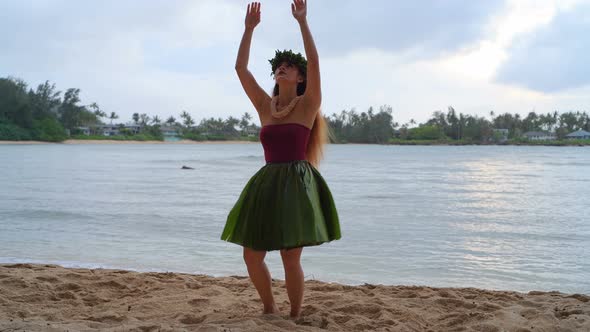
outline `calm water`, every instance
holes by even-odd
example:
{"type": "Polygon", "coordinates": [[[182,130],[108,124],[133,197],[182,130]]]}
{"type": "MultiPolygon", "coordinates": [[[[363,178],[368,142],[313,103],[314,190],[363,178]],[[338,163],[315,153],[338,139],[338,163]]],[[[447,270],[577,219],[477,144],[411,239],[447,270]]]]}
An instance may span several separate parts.
{"type": "MultiPolygon", "coordinates": [[[[590,149],[578,147],[418,147],[356,145],[329,145],[320,171],[330,186],[340,215],[343,239],[331,243],[304,249],[302,260],[306,277],[352,284],[371,283],[438,286],[476,287],[525,291],[538,290],[590,293],[590,149]]],[[[240,246],[219,240],[227,214],[247,181],[264,164],[262,147],[258,144],[184,145],[131,145],[0,145],[0,262],[50,262],[66,266],[123,268],[144,271],[173,271],[217,275],[246,275],[240,246]],[[192,166],[196,170],[180,170],[182,165],[192,166]]],[[[274,278],[284,278],[279,253],[271,251],[266,258],[274,278]]]]}

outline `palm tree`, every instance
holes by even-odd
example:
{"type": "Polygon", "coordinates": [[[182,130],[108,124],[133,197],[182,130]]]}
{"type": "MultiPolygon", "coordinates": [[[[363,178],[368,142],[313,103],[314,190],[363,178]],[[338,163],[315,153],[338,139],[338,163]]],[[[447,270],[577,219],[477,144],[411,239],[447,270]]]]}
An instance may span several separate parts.
{"type": "Polygon", "coordinates": [[[224,134],[227,134],[232,135],[237,133],[235,126],[239,124],[240,122],[240,120],[232,116],[229,116],[227,120],[225,120],[222,131],[223,129],[224,134]]]}
{"type": "Polygon", "coordinates": [[[100,108],[96,103],[93,103],[89,105],[88,104],[88,108],[94,110],[93,113],[98,119],[101,119],[107,117],[107,116],[106,112],[102,111],[100,108]]]}
{"type": "Polygon", "coordinates": [[[139,115],[140,123],[142,126],[146,126],[149,122],[150,121],[150,117],[146,114],[144,113],[139,115]]]}
{"type": "Polygon", "coordinates": [[[171,125],[173,125],[176,121],[176,119],[172,116],[171,116],[166,120],[166,124],[171,125]]]}
{"type": "Polygon", "coordinates": [[[247,112],[245,112],[241,119],[239,123],[239,128],[240,126],[242,132],[243,134],[248,127],[249,125],[249,120],[251,120],[251,115],[247,112]]]}
{"type": "Polygon", "coordinates": [[[151,121],[152,121],[152,124],[160,124],[161,121],[159,117],[157,115],[153,117],[151,121]]]}
{"type": "Polygon", "coordinates": [[[185,114],[187,115],[183,116],[184,121],[183,122],[186,127],[189,128],[195,123],[190,114],[185,114]]]}
{"type": "Polygon", "coordinates": [[[183,110],[181,114],[180,115],[181,118],[184,119],[185,119],[191,115],[187,112],[183,110]]]}
{"type": "Polygon", "coordinates": [[[118,119],[119,117],[115,112],[111,112],[111,115],[109,117],[111,121],[111,123],[112,125],[112,121],[115,119],[118,119]]]}

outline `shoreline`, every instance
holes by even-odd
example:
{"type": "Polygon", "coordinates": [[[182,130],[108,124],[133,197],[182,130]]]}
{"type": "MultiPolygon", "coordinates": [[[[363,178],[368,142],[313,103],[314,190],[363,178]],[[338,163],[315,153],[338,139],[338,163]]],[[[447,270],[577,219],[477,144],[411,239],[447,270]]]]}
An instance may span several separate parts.
{"type": "MultiPolygon", "coordinates": [[[[205,144],[261,144],[261,141],[244,141],[240,140],[200,141],[187,140],[173,141],[160,141],[112,140],[103,140],[69,139],[62,142],[28,141],[6,141],[0,140],[0,145],[29,145],[58,144],[74,145],[78,144],[155,144],[170,145],[205,144]]],[[[533,146],[556,147],[590,147],[590,143],[553,144],[549,143],[541,143],[527,144],[525,143],[493,144],[461,143],[445,142],[416,142],[409,141],[407,142],[377,143],[327,143],[330,145],[374,145],[397,146],[533,146]]]]}
{"type": "Polygon", "coordinates": [[[458,330],[495,331],[590,331],[590,296],[583,294],[567,294],[555,291],[546,292],[534,291],[523,293],[512,291],[497,291],[474,288],[442,288],[423,286],[365,285],[353,286],[306,279],[301,319],[293,321],[288,317],[289,304],[284,281],[273,279],[273,291],[280,314],[261,315],[262,305],[256,291],[247,276],[212,277],[205,275],[169,272],[142,272],[114,269],[65,268],[59,265],[22,263],[18,264],[0,264],[0,330],[22,330],[45,331],[79,330],[94,331],[118,329],[140,331],[177,330],[214,331],[364,331],[443,331],[458,330]]]}
{"type": "Polygon", "coordinates": [[[91,140],[69,139],[62,142],[27,141],[0,141],[0,145],[35,145],[52,144],[56,145],[63,144],[71,145],[82,144],[162,144],[169,145],[204,144],[243,144],[260,143],[258,142],[231,140],[225,141],[194,141],[190,140],[170,141],[145,141],[123,140],[91,140]]]}

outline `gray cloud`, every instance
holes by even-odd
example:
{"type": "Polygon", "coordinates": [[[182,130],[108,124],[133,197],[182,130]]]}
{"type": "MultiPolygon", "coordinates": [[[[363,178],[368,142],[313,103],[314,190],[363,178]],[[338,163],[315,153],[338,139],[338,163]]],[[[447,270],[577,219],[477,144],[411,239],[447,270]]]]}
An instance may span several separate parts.
{"type": "MultiPolygon", "coordinates": [[[[477,40],[484,35],[491,18],[505,8],[505,1],[499,0],[481,1],[459,0],[434,1],[428,0],[403,1],[399,0],[365,1],[324,1],[317,0],[309,2],[309,21],[319,46],[324,53],[331,55],[369,48],[374,48],[389,52],[402,52],[410,50],[418,57],[436,57],[443,52],[452,51],[477,40]]],[[[273,2],[269,4],[264,3],[263,24],[268,24],[269,43],[278,45],[287,44],[295,38],[299,32],[290,15],[289,3],[286,1],[281,3],[273,2]]]]}
{"type": "Polygon", "coordinates": [[[50,68],[57,69],[75,64],[94,66],[98,64],[131,66],[141,66],[147,57],[164,55],[177,49],[188,48],[192,49],[209,47],[218,43],[225,43],[236,38],[238,10],[236,4],[227,3],[211,0],[202,1],[177,0],[172,3],[162,0],[141,1],[137,0],[116,1],[112,0],[94,1],[54,0],[14,1],[0,1],[0,11],[3,15],[0,25],[0,43],[3,49],[0,53],[0,66],[2,71],[10,71],[11,67],[33,71],[50,68]]]}
{"type": "Polygon", "coordinates": [[[577,5],[566,12],[559,13],[550,24],[516,40],[510,50],[510,56],[500,68],[495,80],[502,83],[514,84],[538,91],[550,93],[572,88],[580,87],[590,83],[590,66],[587,59],[590,52],[590,39],[586,36],[590,29],[590,4],[577,5]]]}
{"type": "MultiPolygon", "coordinates": [[[[213,59],[219,63],[228,59],[219,60],[209,49],[231,42],[239,33],[240,11],[235,3],[212,0],[176,0],[172,2],[161,0],[142,1],[138,0],[117,1],[113,0],[92,1],[60,0],[0,0],[0,12],[3,18],[0,22],[0,77],[11,76],[22,78],[33,86],[46,80],[54,81],[61,91],[71,87],[81,88],[83,103],[95,101],[109,110],[130,114],[137,110],[153,113],[176,111],[197,104],[196,100],[202,100],[208,96],[218,98],[222,92],[224,73],[212,77],[208,71],[203,69],[213,59]]],[[[211,101],[208,110],[217,110],[215,103],[211,101]]]]}

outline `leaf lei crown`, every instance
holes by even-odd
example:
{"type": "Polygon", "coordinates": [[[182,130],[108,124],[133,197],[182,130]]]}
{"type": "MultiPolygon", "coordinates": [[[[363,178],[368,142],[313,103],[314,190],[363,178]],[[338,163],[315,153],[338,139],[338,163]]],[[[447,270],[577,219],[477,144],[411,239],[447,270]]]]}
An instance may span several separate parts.
{"type": "Polygon", "coordinates": [[[282,51],[276,50],[274,59],[267,60],[270,62],[272,69],[271,76],[273,75],[280,64],[284,62],[297,66],[304,76],[306,76],[307,70],[307,60],[303,57],[301,53],[294,53],[290,50],[286,50],[282,51]]]}

